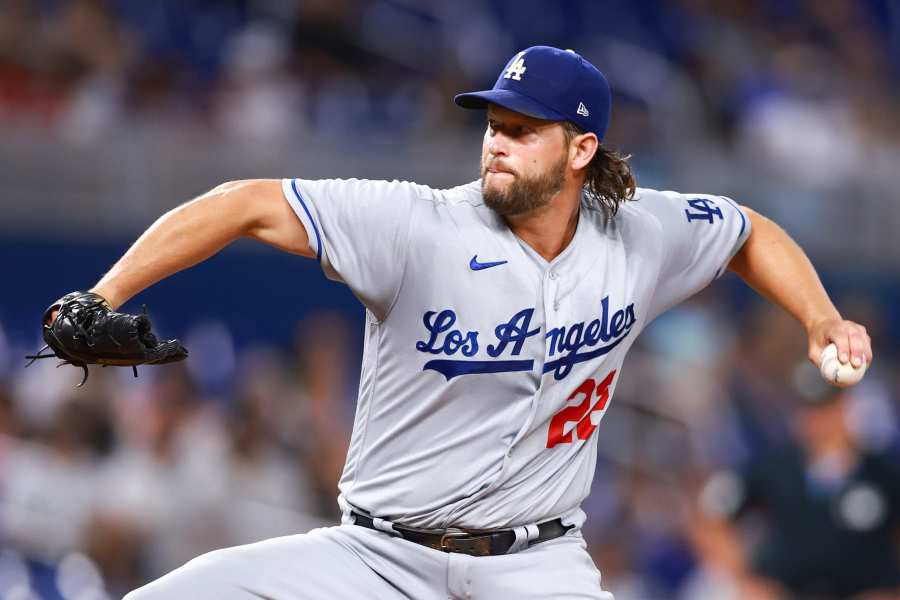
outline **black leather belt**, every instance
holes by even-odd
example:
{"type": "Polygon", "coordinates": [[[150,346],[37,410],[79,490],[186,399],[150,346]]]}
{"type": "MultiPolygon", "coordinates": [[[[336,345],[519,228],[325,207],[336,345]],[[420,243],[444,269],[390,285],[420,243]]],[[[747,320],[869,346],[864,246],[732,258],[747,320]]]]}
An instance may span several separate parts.
{"type": "MultiPolygon", "coordinates": [[[[489,556],[506,554],[515,542],[515,533],[512,529],[480,531],[452,529],[443,531],[425,531],[392,524],[393,531],[404,539],[437,550],[460,553],[475,556],[489,556]]],[[[561,518],[537,524],[539,535],[527,543],[527,547],[562,536],[574,526],[562,524],[561,518]]],[[[356,525],[383,532],[375,526],[372,518],[352,511],[356,525]]]]}

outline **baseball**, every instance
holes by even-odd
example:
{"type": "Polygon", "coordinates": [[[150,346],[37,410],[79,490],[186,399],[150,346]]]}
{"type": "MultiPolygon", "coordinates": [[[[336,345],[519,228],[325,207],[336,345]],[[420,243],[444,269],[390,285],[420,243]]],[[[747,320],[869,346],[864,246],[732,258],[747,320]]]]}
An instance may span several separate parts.
{"type": "Polygon", "coordinates": [[[838,353],[836,345],[833,343],[826,347],[821,356],[819,367],[823,378],[830,383],[839,387],[846,387],[851,386],[859,382],[863,377],[867,368],[867,363],[864,358],[860,367],[856,368],[849,362],[845,363],[841,363],[837,355],[838,353]]]}

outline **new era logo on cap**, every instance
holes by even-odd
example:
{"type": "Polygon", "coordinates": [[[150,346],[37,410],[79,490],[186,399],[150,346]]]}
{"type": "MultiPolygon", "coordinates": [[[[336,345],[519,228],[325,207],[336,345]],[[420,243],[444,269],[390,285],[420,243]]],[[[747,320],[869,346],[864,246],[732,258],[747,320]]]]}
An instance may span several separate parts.
{"type": "Polygon", "coordinates": [[[541,119],[572,122],[586,132],[593,132],[602,140],[608,127],[611,99],[609,84],[603,74],[585,59],[573,51],[544,46],[533,46],[514,55],[504,67],[491,90],[473,92],[457,95],[454,99],[457,104],[465,108],[485,108],[492,103],[510,110],[541,119]]]}

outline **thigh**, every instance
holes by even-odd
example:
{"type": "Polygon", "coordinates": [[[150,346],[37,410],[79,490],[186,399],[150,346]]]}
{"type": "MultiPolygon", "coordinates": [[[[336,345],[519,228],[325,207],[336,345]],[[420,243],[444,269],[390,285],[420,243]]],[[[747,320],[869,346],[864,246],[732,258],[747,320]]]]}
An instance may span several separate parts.
{"type": "Polygon", "coordinates": [[[275,538],[252,544],[214,551],[194,559],[172,572],[126,596],[126,600],[148,600],[181,598],[218,600],[245,599],[296,600],[331,598],[365,598],[392,600],[408,597],[396,585],[374,570],[354,547],[355,538],[341,526],[314,530],[306,534],[275,538]]]}
{"type": "Polygon", "coordinates": [[[469,591],[473,600],[500,598],[515,598],[519,600],[543,599],[566,600],[614,600],[612,595],[601,588],[601,575],[587,551],[585,542],[580,535],[567,535],[538,545],[515,554],[493,557],[478,557],[468,563],[469,591]]]}

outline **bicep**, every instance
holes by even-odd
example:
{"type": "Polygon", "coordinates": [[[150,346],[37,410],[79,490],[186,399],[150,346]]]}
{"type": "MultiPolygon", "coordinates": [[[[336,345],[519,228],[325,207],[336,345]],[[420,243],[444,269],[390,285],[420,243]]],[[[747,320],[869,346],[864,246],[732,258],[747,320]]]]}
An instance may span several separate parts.
{"type": "Polygon", "coordinates": [[[281,180],[261,180],[238,181],[239,189],[235,191],[236,201],[249,211],[250,216],[246,236],[285,251],[315,259],[316,254],[310,247],[309,240],[306,230],[283,195],[281,180]]]}
{"type": "Polygon", "coordinates": [[[741,210],[746,214],[751,226],[749,236],[739,250],[734,255],[729,263],[727,269],[744,278],[748,271],[748,248],[760,239],[758,234],[754,240],[754,232],[762,231],[766,224],[771,222],[767,218],[750,208],[744,205],[740,205],[741,210]]]}

